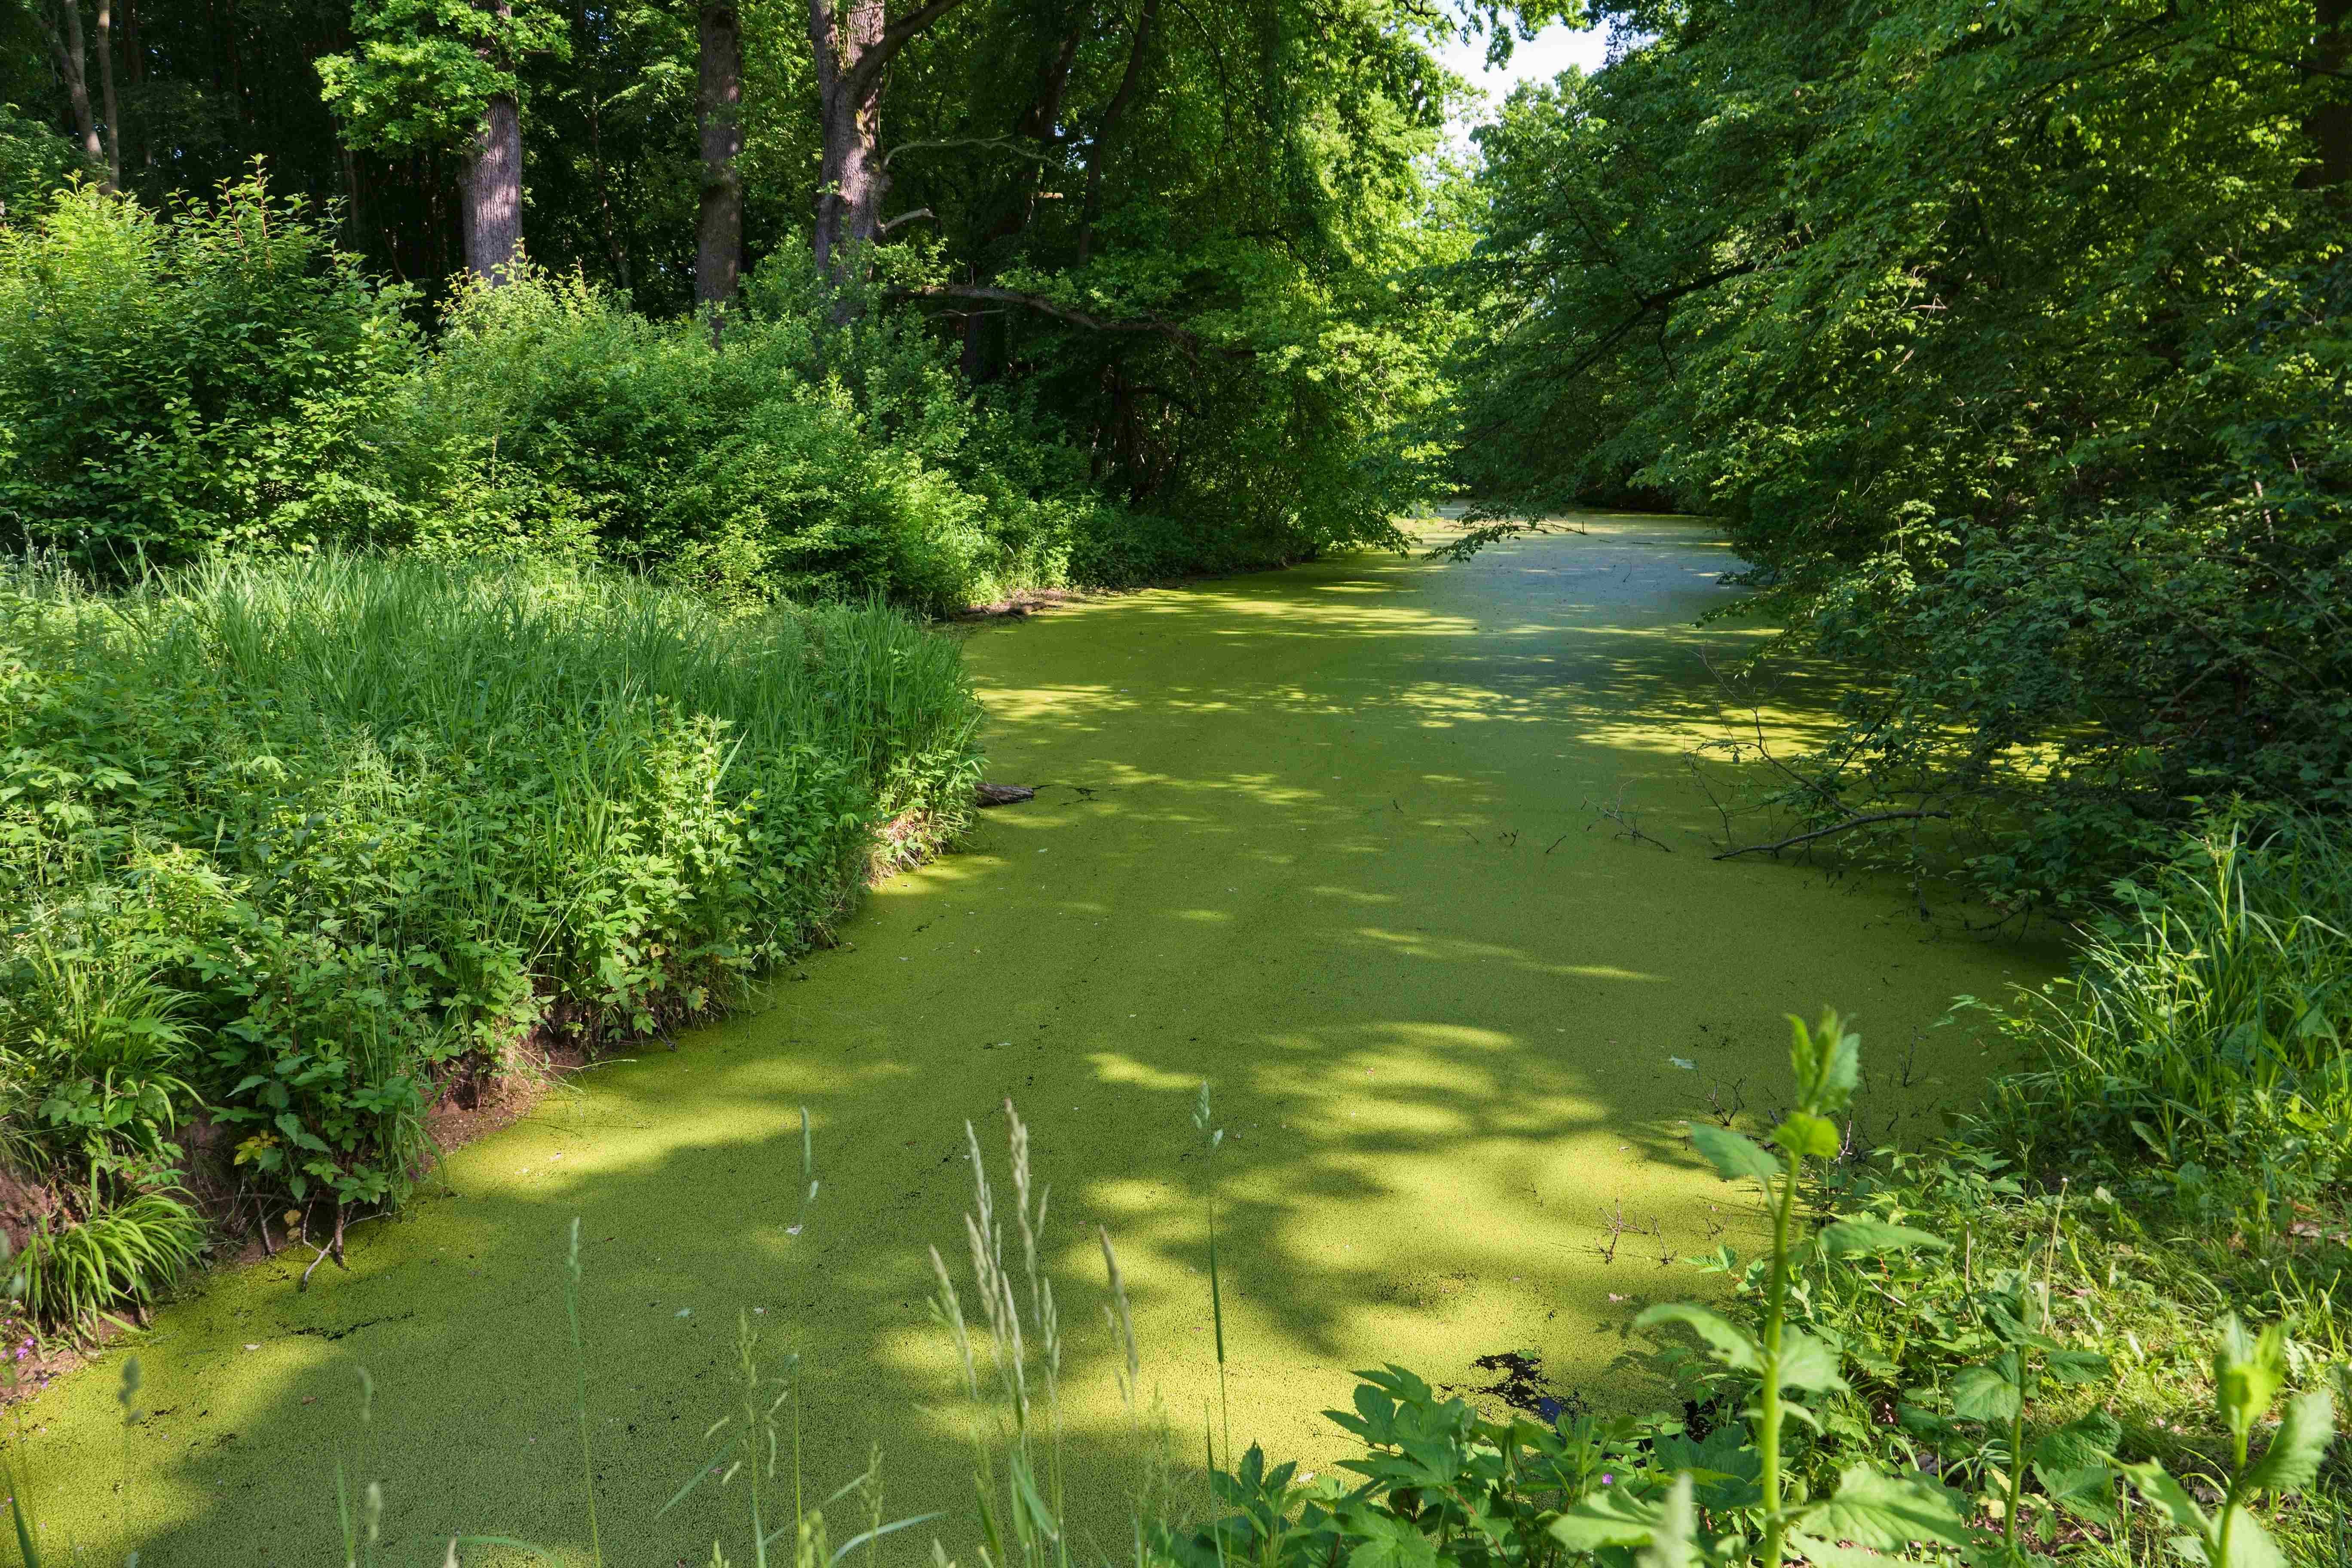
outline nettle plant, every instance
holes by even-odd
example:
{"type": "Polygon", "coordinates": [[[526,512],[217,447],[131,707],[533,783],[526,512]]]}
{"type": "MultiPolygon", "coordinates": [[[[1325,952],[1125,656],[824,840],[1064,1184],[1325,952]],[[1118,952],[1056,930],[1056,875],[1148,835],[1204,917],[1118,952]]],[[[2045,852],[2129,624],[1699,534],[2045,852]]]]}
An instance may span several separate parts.
{"type": "Polygon", "coordinates": [[[1868,1359],[1859,1347],[1796,1326],[1792,1288],[1801,1269],[1948,1249],[1943,1238],[1878,1216],[1846,1215],[1801,1237],[1807,1161],[1836,1159],[1842,1142],[1833,1119],[1848,1109],[1859,1080],[1859,1041],[1832,1011],[1812,1029],[1791,1018],[1796,1106],[1759,1145],[1730,1129],[1694,1122],[1692,1142],[1727,1179],[1757,1183],[1772,1218],[1771,1252],[1749,1267],[1759,1302],[1754,1329],[1693,1304],[1665,1304],[1641,1314],[1636,1326],[1685,1325],[1748,1398],[1742,1408],[1761,1492],[1753,1508],[1727,1511],[1707,1508],[1707,1489],[1724,1477],[1686,1469],[1662,1487],[1654,1482],[1591,1494],[1550,1524],[1549,1534],[1572,1549],[1599,1552],[1644,1547],[1656,1566],[1780,1563],[1792,1556],[1841,1568],[1875,1561],[1866,1552],[1927,1551],[1971,1564],[2021,1564],[2031,1558],[2024,1520],[2061,1512],[2090,1525],[2116,1528],[2116,1482],[2125,1480],[2179,1531],[2171,1544],[2184,1559],[2219,1568],[2273,1568],[2284,1560],[2253,1511],[2255,1503],[2309,1486],[2333,1437],[2333,1405],[2325,1392],[2295,1395],[2260,1458],[2250,1458],[2251,1436],[2284,1388],[2289,1367],[2281,1329],[2249,1334],[2234,1317],[2225,1321],[2213,1367],[2220,1413],[2235,1443],[2228,1483],[2211,1514],[2160,1463],[2118,1464],[2119,1425],[2097,1409],[2027,1439],[2029,1409],[2053,1386],[2095,1383],[2110,1375],[2106,1358],[2053,1337],[2048,1289],[2026,1269],[2002,1271],[1982,1285],[1964,1285],[1958,1310],[1940,1329],[1946,1363],[1962,1363],[1917,1403],[1898,1406],[1899,1426],[1934,1447],[1942,1477],[1971,1480],[1966,1492],[1916,1469],[1902,1475],[1871,1460],[1846,1466],[1828,1497],[1813,1499],[1789,1474],[1786,1437],[1791,1417],[1819,1432],[1831,1428],[1800,1396],[1849,1393],[1846,1369],[1868,1359]]]}
{"type": "MultiPolygon", "coordinates": [[[[1397,1367],[1362,1374],[1353,1414],[1331,1413],[1370,1452],[1342,1465],[1362,1481],[1306,1480],[1251,1448],[1235,1472],[1210,1478],[1223,1517],[1191,1532],[1159,1531],[1154,1553],[1184,1568],[1314,1568],[1333,1562],[1484,1568],[1596,1561],[1614,1568],[1719,1568],[1804,1560],[1834,1568],[1885,1568],[1887,1552],[1981,1568],[2015,1568],[2038,1560],[2029,1522],[2065,1515],[2081,1527],[2120,1531],[2119,1481],[2171,1525],[2177,1553],[2208,1568],[2277,1568],[2284,1561],[2253,1510],[2311,1484],[2333,1436],[2333,1409],[2325,1393],[2295,1395],[2258,1458],[2251,1442],[2289,1375],[2284,1335],[2225,1323],[2214,1363],[2220,1413],[2235,1451],[2214,1512],[2158,1464],[2118,1461],[2119,1424],[2095,1408],[2062,1423],[2042,1416],[2053,1393],[2105,1380],[2106,1359],[2054,1337],[2047,1283],[2019,1268],[1972,1280],[1965,1269],[1913,1319],[1905,1346],[1820,1299],[1823,1280],[1859,1278],[1898,1286],[1930,1270],[1919,1259],[1950,1250],[1944,1239],[1881,1214],[1840,1214],[1815,1224],[1826,1189],[1808,1173],[1810,1163],[1835,1161],[1859,1076],[1859,1040],[1830,1012],[1814,1026],[1791,1019],[1795,1106],[1760,1143],[1714,1123],[1693,1124],[1692,1142],[1727,1179],[1758,1184],[1772,1223],[1769,1252],[1744,1265],[1726,1248],[1706,1263],[1741,1277],[1737,1300],[1722,1312],[1684,1302],[1648,1309],[1636,1326],[1689,1330],[1705,1370],[1693,1380],[1717,1423],[1572,1415],[1556,1423],[1489,1418],[1397,1367]],[[1897,1388],[1893,1426],[1869,1414],[1897,1388]]],[[[1973,1170],[1969,1181],[2008,1188],[2008,1179],[1973,1170]]]]}
{"type": "Polygon", "coordinates": [[[1679,1324],[1696,1334],[1711,1357],[1753,1390],[1741,1415],[1748,1423],[1760,1498],[1731,1519],[1728,1532],[1712,1538],[1700,1530],[1697,1472],[1684,1470],[1664,1488],[1612,1488],[1590,1496],[1552,1522],[1550,1533],[1573,1550],[1650,1547],[1664,1563],[1780,1563],[1790,1552],[1821,1561],[1840,1559],[1848,1546],[1895,1552],[1918,1547],[1969,1548],[1977,1542],[1961,1496],[1924,1474],[1895,1475],[1866,1463],[1849,1467],[1829,1497],[1811,1500],[1790,1486],[1785,1439],[1791,1418],[1819,1429],[1820,1418],[1797,1396],[1841,1393],[1847,1387],[1837,1347],[1790,1321],[1790,1281],[1807,1249],[1847,1259],[1947,1245],[1928,1233],[1871,1216],[1842,1216],[1809,1237],[1798,1236],[1807,1160],[1836,1160],[1843,1142],[1835,1117],[1849,1109],[1860,1077],[1859,1039],[1831,1012],[1815,1029],[1791,1018],[1795,1106],[1769,1135],[1769,1149],[1728,1128],[1698,1121],[1689,1127],[1694,1146],[1728,1180],[1756,1182],[1763,1192],[1773,1226],[1760,1322],[1756,1331],[1694,1303],[1652,1307],[1635,1320],[1638,1328],[1679,1324]]]}

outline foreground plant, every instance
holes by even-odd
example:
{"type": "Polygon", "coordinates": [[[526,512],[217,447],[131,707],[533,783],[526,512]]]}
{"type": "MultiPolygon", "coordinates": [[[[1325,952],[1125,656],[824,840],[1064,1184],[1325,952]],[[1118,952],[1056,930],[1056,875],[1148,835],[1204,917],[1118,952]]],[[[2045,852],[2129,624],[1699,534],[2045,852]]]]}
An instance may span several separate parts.
{"type": "MultiPolygon", "coordinates": [[[[1823,1300],[1839,1280],[1897,1290],[1936,1272],[1920,1258],[1949,1250],[1944,1239],[1884,1214],[1815,1215],[1830,1190],[1811,1173],[1841,1151],[1839,1123],[1860,1081],[1859,1042],[1832,1012],[1814,1026],[1791,1019],[1795,1106],[1760,1143],[1711,1122],[1692,1125],[1692,1142],[1727,1178],[1758,1184],[1771,1225],[1769,1252],[1744,1268],[1727,1248],[1708,1263],[1744,1277],[1733,1304],[1720,1310],[1682,1302],[1649,1309],[1635,1323],[1689,1330],[1709,1366],[1693,1409],[1714,1421],[1696,1436],[1688,1419],[1491,1419],[1399,1367],[1361,1373],[1352,1413],[1329,1413],[1369,1450],[1343,1465],[1361,1484],[1307,1480],[1254,1448],[1211,1482],[1224,1516],[1196,1531],[1164,1526],[1152,1536],[1155,1553],[1184,1568],[1324,1568],[1334,1562],[1507,1568],[1591,1559],[1615,1568],[1753,1568],[1804,1560],[1831,1568],[1871,1568],[1893,1552],[1983,1568],[2016,1568],[2039,1560],[2024,1521],[2060,1511],[2126,1546],[2115,1490],[2121,1479],[2171,1522],[2183,1557],[2210,1568],[2282,1568],[2285,1561],[2252,1509],[2310,1487],[2334,1432],[2327,1394],[2297,1394],[2263,1454],[2250,1458],[2251,1438],[2289,1375],[2283,1331],[2251,1335],[2231,1319],[2215,1358],[2216,1398],[2235,1446],[2230,1481],[2212,1513],[2159,1463],[2118,1464],[2119,1424],[2096,1408],[2060,1423],[2041,1414],[2054,1393],[2106,1378],[2106,1358],[2061,1340],[2051,1311],[2048,1266],[1999,1269],[1981,1280],[1963,1263],[1932,1300],[1895,1310],[1918,1319],[1906,1345],[1873,1320],[1839,1313],[1823,1300]],[[1866,1393],[1875,1413],[1894,1399],[1899,1423],[1851,1413],[1866,1393]],[[1906,1450],[1940,1476],[1896,1461],[1906,1450]]],[[[1973,1168],[1952,1178],[1977,1193],[2015,1184],[1973,1168]]]]}
{"type": "Polygon", "coordinates": [[[1706,1308],[1682,1302],[1650,1308],[1635,1320],[1637,1328],[1678,1323],[1696,1333],[1715,1361],[1754,1380],[1754,1401],[1739,1413],[1751,1424],[1760,1478],[1760,1539],[1751,1542],[1738,1532],[1713,1542],[1702,1542],[1690,1521],[1693,1495],[1687,1472],[1664,1496],[1638,1497],[1632,1489],[1610,1491],[1570,1509],[1549,1528],[1554,1538],[1575,1550],[1654,1545],[1685,1562],[1692,1552],[1707,1561],[1780,1563],[1790,1549],[1808,1557],[1835,1556],[1840,1541],[1881,1551],[1970,1545],[1972,1537],[1958,1494],[1921,1476],[1896,1477],[1863,1464],[1847,1468],[1831,1498],[1792,1503],[1785,1480],[1783,1437],[1790,1415],[1818,1426],[1818,1418],[1792,1396],[1801,1392],[1832,1393],[1846,1388],[1838,1353],[1830,1344],[1788,1321],[1792,1263],[1801,1247],[1818,1247],[1833,1256],[1854,1257],[1946,1244],[1924,1232],[1870,1217],[1842,1218],[1805,1241],[1794,1235],[1806,1161],[1835,1159],[1843,1142],[1834,1117],[1849,1109],[1860,1079],[1859,1039],[1826,1010],[1816,1028],[1792,1017],[1791,1065],[1797,1105],[1768,1136],[1779,1156],[1731,1129],[1703,1122],[1690,1124],[1691,1142],[1727,1179],[1758,1183],[1771,1215],[1770,1264],[1759,1332],[1754,1332],[1706,1308]]]}
{"type": "Polygon", "coordinates": [[[2213,1362],[2219,1411],[2233,1442],[2230,1479],[2217,1514],[2209,1514],[2169,1472],[2154,1461],[2126,1467],[2121,1473],[2183,1533],[2172,1543],[2179,1556],[2217,1568],[2271,1568],[2285,1560],[2252,1510],[2252,1505],[2263,1496],[2279,1499],[2311,1486],[2335,1436],[2333,1403],[2326,1392],[2308,1392],[2292,1396],[2263,1455],[2250,1460],[2251,1435],[2273,1405],[2288,1376],[2284,1331],[2275,1324],[2251,1335],[2234,1315],[2226,1320],[2213,1362]]]}

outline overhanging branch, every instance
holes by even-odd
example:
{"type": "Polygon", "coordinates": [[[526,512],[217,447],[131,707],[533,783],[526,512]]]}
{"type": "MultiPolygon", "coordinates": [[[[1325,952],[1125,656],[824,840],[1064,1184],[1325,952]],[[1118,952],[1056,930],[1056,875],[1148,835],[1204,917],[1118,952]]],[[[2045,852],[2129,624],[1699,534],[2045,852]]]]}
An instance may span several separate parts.
{"type": "Polygon", "coordinates": [[[947,284],[920,289],[893,290],[902,298],[969,300],[1016,306],[1095,331],[1163,336],[1175,343],[1189,357],[1197,358],[1203,349],[1234,360],[1255,357],[1255,349],[1204,343],[1196,333],[1174,323],[1150,317],[1116,318],[1097,315],[1041,295],[988,285],[947,284]]]}

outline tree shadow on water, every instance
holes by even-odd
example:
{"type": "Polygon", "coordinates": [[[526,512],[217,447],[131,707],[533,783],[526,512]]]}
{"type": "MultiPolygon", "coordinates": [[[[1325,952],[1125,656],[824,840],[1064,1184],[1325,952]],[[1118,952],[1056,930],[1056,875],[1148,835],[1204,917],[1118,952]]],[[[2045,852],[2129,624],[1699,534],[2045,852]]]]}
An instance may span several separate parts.
{"type": "MultiPolygon", "coordinates": [[[[1459,569],[1366,559],[1093,604],[972,637],[970,653],[992,717],[990,776],[1043,786],[1035,803],[988,813],[961,854],[887,879],[831,951],[773,984],[762,1007],[590,1074],[522,1123],[450,1157],[446,1193],[360,1232],[350,1268],[293,1289],[304,1257],[215,1277],[141,1344],[150,1415],[125,1436],[111,1401],[111,1360],[40,1402],[30,1451],[58,1531],[146,1563],[316,1563],[334,1550],[333,1461],[354,1447],[359,1366],[377,1380],[371,1455],[352,1473],[384,1483],[387,1525],[417,1556],[455,1530],[538,1539],[585,1561],[572,1355],[562,1295],[565,1233],[580,1216],[597,1511],[613,1563],[701,1563],[736,1494],[707,1488],[658,1521],[655,1511],[708,1456],[703,1431],[733,1405],[738,1313],[803,1367],[799,1433],[807,1483],[822,1497],[883,1449],[886,1512],[954,1516],[889,1540],[885,1558],[971,1552],[971,1465],[949,1338],[929,1321],[933,1245],[963,1279],[971,1121],[1002,1184],[1005,1100],[1018,1104],[1054,1194],[1046,1253],[1060,1301],[1073,1527],[1115,1555],[1138,1453],[1116,1392],[1097,1226],[1119,1250],[1145,1364],[1181,1455],[1255,1439],[1318,1468],[1346,1450],[1319,1411],[1346,1404],[1352,1369],[1394,1360],[1465,1388],[1493,1383],[1478,1358],[1519,1354],[1597,1409],[1650,1404],[1661,1391],[1622,1370],[1639,1306],[1701,1287],[1675,1260],[1753,1234],[1752,1205],[1701,1172],[1683,1127],[1735,1091],[1760,1117],[1785,1068],[1785,1014],[1835,1001],[1859,1013],[1866,1044],[1925,1026],[1956,992],[1997,993],[2014,955],[1920,937],[1804,874],[1592,833],[1586,795],[1673,773],[1675,727],[1716,700],[1699,650],[1753,634],[1689,626],[1716,596],[1721,549],[1687,524],[1611,524],[1612,531],[1519,542],[1459,569]],[[1226,1361],[1221,1391],[1208,1286],[1207,1199],[1216,1190],[1226,1361]],[[813,1116],[823,1188],[797,1237],[801,1106],[813,1116]],[[1225,1139],[1213,1155],[1191,1117],[1204,1079],[1225,1139]]],[[[1938,1093],[1981,1069],[1967,1040],[1945,1030],[1938,1093]]],[[[1661,839],[1705,824],[1704,803],[1659,796],[1661,839]]]]}

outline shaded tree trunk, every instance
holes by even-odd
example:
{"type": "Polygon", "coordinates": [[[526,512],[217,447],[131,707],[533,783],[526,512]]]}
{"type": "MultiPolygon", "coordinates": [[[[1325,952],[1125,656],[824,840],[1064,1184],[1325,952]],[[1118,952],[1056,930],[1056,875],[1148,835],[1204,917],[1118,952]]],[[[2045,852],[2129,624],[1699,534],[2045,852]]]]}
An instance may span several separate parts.
{"type": "Polygon", "coordinates": [[[122,175],[121,127],[113,66],[113,35],[111,0],[97,0],[97,49],[110,188],[120,188],[122,175]]]}
{"type": "Polygon", "coordinates": [[[486,102],[481,128],[465,164],[462,216],[465,266],[496,287],[509,281],[521,253],[521,142],[518,104],[512,97],[500,95],[486,102]]]}
{"type": "MultiPolygon", "coordinates": [[[[1047,150],[1060,140],[1060,110],[1087,22],[1082,10],[1045,71],[1014,132],[1047,150]]],[[[1034,217],[1043,175],[1043,161],[1024,161],[1005,200],[1005,206],[975,247],[970,281],[977,286],[992,280],[999,249],[1024,232],[1034,217]]],[[[989,368],[983,335],[992,313],[976,309],[964,313],[961,366],[968,381],[977,384],[987,378],[989,368]]]]}
{"type": "Polygon", "coordinates": [[[895,23],[887,23],[885,0],[807,0],[809,27],[819,93],[822,146],[813,248],[820,268],[838,279],[856,251],[877,239],[885,227],[880,207],[889,182],[880,146],[878,100],[883,72],[905,45],[964,0],[929,0],[895,23]]]}
{"type": "Polygon", "coordinates": [[[2297,183],[2306,187],[2334,187],[2352,180],[2352,90],[2337,81],[2352,60],[2352,0],[2316,0],[2312,69],[2322,77],[2330,95],[2309,112],[2303,128],[2313,146],[2315,161],[2302,173],[2297,183]]]}
{"type": "MultiPolygon", "coordinates": [[[[742,37],[734,0],[701,0],[698,25],[698,105],[702,172],[694,292],[698,304],[720,305],[735,297],[739,283],[742,245],[743,184],[738,163],[741,150],[742,37]]],[[[713,320],[714,342],[719,329],[718,317],[713,320]]]]}
{"type": "Polygon", "coordinates": [[[86,48],[78,0],[56,0],[55,16],[46,9],[36,8],[37,18],[52,55],[52,62],[66,91],[77,137],[84,155],[93,169],[100,171],[109,191],[115,188],[92,109],[86,72],[86,48]]]}
{"type": "MultiPolygon", "coordinates": [[[[521,251],[522,153],[518,101],[503,93],[485,102],[481,125],[464,164],[461,217],[465,267],[495,287],[509,281],[521,251]]],[[[502,19],[510,16],[510,0],[489,0],[486,6],[502,19]]]]}
{"type": "Polygon", "coordinates": [[[1106,108],[1087,156],[1087,180],[1076,247],[1077,265],[1084,266],[1090,258],[1095,226],[1099,216],[1103,174],[1114,138],[1139,86],[1147,52],[1156,21],[1159,0],[1143,0],[1127,64],[1118,86],[1106,108]]]}

